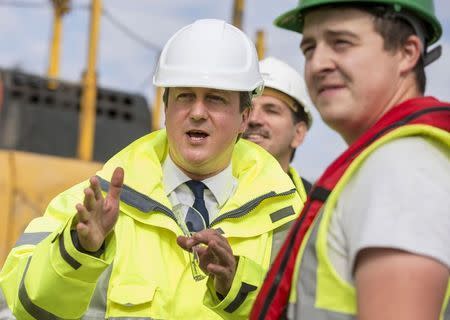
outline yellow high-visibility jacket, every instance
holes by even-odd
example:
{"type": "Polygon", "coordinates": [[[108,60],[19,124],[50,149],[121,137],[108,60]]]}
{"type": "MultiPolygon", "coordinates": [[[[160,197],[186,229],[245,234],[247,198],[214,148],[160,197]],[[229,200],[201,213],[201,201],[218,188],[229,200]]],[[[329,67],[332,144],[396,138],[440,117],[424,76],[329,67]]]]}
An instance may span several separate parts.
{"type": "Polygon", "coordinates": [[[288,173],[292,180],[301,199],[303,203],[305,203],[307,198],[307,194],[303,183],[300,176],[296,170],[291,166],[289,166],[289,168],[288,173]]]}
{"type": "Polygon", "coordinates": [[[232,171],[238,182],[235,193],[221,209],[217,217],[210,223],[210,227],[217,229],[227,238],[233,250],[234,255],[239,257],[236,273],[230,292],[223,300],[219,300],[212,285],[212,279],[195,282],[192,277],[188,254],[177,245],[175,238],[183,233],[175,220],[170,203],[164,192],[161,165],[169,152],[165,129],[148,135],[136,141],[109,160],[97,175],[101,180],[102,189],[107,190],[110,177],[117,166],[124,167],[125,179],[121,197],[119,218],[113,232],[106,239],[103,253],[98,257],[80,252],[75,248],[71,236],[74,226],[75,204],[83,201],[83,189],[88,185],[86,181],[64,192],[51,201],[43,217],[33,220],[9,255],[0,275],[0,284],[9,306],[18,319],[216,319],[223,317],[234,319],[246,319],[274,255],[274,244],[282,238],[283,226],[296,217],[302,208],[302,203],[290,179],[271,156],[242,139],[236,144],[232,159],[232,171]]]}

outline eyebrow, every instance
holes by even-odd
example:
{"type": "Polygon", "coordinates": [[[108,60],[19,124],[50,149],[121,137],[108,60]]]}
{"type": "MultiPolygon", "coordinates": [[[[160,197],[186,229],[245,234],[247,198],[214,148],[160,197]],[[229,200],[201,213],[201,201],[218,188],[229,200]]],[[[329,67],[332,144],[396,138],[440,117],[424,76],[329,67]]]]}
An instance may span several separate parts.
{"type": "Polygon", "coordinates": [[[263,103],[262,106],[263,108],[268,109],[274,109],[281,110],[282,108],[281,106],[276,104],[272,102],[266,102],[268,103],[263,103]]]}
{"type": "Polygon", "coordinates": [[[225,90],[217,89],[209,89],[212,90],[207,93],[212,93],[227,95],[229,91],[225,90]]]}
{"type": "MultiPolygon", "coordinates": [[[[325,31],[326,38],[334,38],[340,36],[344,36],[349,37],[356,40],[360,38],[354,33],[350,31],[346,30],[329,30],[325,31]]],[[[307,37],[303,37],[301,42],[300,43],[300,48],[305,45],[311,43],[315,42],[314,41],[313,37],[311,37],[305,36],[307,37]]]]}

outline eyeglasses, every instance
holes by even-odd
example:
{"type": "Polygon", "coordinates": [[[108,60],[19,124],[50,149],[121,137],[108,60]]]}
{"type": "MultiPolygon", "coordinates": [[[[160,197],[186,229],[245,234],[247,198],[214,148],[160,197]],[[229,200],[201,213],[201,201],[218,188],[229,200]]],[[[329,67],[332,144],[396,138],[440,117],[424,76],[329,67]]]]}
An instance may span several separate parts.
{"type": "MultiPolygon", "coordinates": [[[[206,229],[206,224],[200,212],[191,206],[180,203],[174,206],[172,210],[175,215],[178,224],[182,230],[184,235],[190,237],[194,233],[206,229]]],[[[206,276],[201,269],[199,265],[199,259],[198,254],[196,249],[201,245],[195,245],[189,254],[190,264],[193,277],[194,281],[200,281],[207,277],[206,276]]]]}

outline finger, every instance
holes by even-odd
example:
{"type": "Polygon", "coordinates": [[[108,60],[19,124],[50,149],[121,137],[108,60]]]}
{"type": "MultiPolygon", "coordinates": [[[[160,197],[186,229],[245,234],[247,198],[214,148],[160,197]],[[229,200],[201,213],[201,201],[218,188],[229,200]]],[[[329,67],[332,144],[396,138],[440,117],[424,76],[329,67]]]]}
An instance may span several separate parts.
{"type": "Polygon", "coordinates": [[[208,246],[213,242],[217,243],[219,245],[229,251],[230,254],[232,254],[232,251],[227,239],[220,234],[215,230],[211,229],[207,229],[194,234],[192,237],[195,241],[208,245],[208,246]]]}
{"type": "Polygon", "coordinates": [[[117,167],[114,171],[112,176],[111,181],[108,192],[108,196],[114,199],[119,200],[121,191],[122,189],[124,178],[124,171],[121,167],[117,167]]]}
{"type": "Polygon", "coordinates": [[[219,279],[226,279],[230,278],[231,274],[232,274],[231,270],[223,266],[216,264],[210,263],[212,264],[208,264],[206,270],[208,274],[210,274],[219,279]]]}
{"type": "Polygon", "coordinates": [[[95,209],[95,198],[93,190],[89,187],[85,189],[84,190],[84,201],[83,203],[85,208],[89,211],[91,211],[95,209]]]}
{"type": "Polygon", "coordinates": [[[89,229],[87,225],[81,222],[77,224],[76,228],[79,240],[81,238],[85,238],[87,237],[89,233],[89,229]]]}
{"type": "Polygon", "coordinates": [[[76,205],[77,213],[77,218],[79,222],[86,223],[89,221],[90,214],[89,213],[86,209],[82,204],[78,204],[76,205]]]}
{"type": "Polygon", "coordinates": [[[187,251],[191,251],[192,245],[189,244],[189,237],[183,236],[178,236],[177,239],[177,244],[183,249],[187,251]]]}
{"type": "MultiPolygon", "coordinates": [[[[236,260],[231,250],[214,241],[211,241],[208,247],[208,249],[214,256],[217,260],[217,264],[219,264],[223,266],[228,266],[234,268],[236,264],[236,260]]],[[[228,244],[227,245],[229,248],[228,244]]]]}
{"type": "Polygon", "coordinates": [[[207,244],[211,241],[214,240],[220,242],[225,242],[227,241],[217,230],[213,229],[205,229],[193,234],[192,237],[195,240],[202,243],[207,244]]]}
{"type": "Polygon", "coordinates": [[[197,246],[192,249],[196,251],[199,258],[199,264],[201,269],[206,273],[207,273],[207,269],[208,265],[213,264],[215,264],[216,259],[210,251],[209,253],[208,247],[199,247],[197,246]]]}
{"type": "Polygon", "coordinates": [[[90,188],[93,190],[94,194],[96,200],[102,200],[103,198],[103,196],[98,178],[94,176],[90,178],[90,188]]]}

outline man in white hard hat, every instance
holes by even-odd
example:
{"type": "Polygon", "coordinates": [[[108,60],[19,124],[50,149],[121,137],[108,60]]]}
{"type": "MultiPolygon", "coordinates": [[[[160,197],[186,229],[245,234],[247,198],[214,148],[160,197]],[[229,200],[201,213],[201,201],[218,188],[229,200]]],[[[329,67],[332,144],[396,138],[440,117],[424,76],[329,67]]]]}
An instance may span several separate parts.
{"type": "Polygon", "coordinates": [[[285,172],[287,172],[293,181],[302,200],[306,201],[306,196],[311,187],[311,183],[300,176],[290,164],[293,159],[297,147],[301,145],[312,123],[312,118],[309,105],[309,100],[304,81],[301,75],[294,69],[283,61],[273,57],[268,57],[260,61],[259,67],[264,81],[264,90],[261,96],[255,97],[252,101],[252,108],[249,118],[248,125],[243,137],[260,145],[276,158],[285,172]]]}
{"type": "Polygon", "coordinates": [[[51,201],[44,216],[32,221],[11,253],[0,274],[0,283],[10,307],[18,319],[193,319],[246,318],[273,257],[277,250],[274,246],[283,235],[279,231],[297,216],[302,204],[293,184],[273,157],[248,141],[238,139],[245,128],[252,96],[260,93],[263,81],[259,72],[255,47],[244,33],[223,21],[210,19],[198,21],[181,29],[171,37],[163,49],[154,78],[154,85],[164,87],[166,129],[142,137],[111,158],[95,177],[64,192],[51,201]]]}

